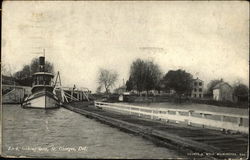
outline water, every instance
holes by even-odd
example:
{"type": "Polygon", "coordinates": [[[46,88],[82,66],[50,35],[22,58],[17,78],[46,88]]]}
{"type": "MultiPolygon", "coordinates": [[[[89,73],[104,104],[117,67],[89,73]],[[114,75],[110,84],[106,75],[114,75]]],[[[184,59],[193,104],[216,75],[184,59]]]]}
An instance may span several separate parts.
{"type": "Polygon", "coordinates": [[[123,132],[117,129],[88,118],[63,108],[52,110],[28,109],[23,109],[17,105],[3,105],[3,156],[7,156],[42,157],[74,158],[171,158],[184,157],[177,152],[166,148],[159,147],[151,142],[144,139],[139,136],[137,136],[123,132]]]}

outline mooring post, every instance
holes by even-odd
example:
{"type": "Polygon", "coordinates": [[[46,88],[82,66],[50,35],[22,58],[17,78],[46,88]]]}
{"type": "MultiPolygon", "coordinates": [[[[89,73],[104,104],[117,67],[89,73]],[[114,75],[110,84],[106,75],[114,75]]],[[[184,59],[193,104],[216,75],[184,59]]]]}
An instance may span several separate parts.
{"type": "Polygon", "coordinates": [[[191,121],[190,120],[192,115],[192,111],[188,111],[188,118],[187,125],[191,125],[191,121]]]}
{"type": "Polygon", "coordinates": [[[153,110],[151,110],[151,119],[153,119],[153,110]]]}
{"type": "Polygon", "coordinates": [[[161,112],[158,108],[157,111],[157,119],[160,120],[161,120],[160,115],[161,112]]]}
{"type": "MultiPolygon", "coordinates": [[[[224,122],[224,115],[221,115],[221,122],[224,122]]],[[[227,130],[223,128],[221,129],[223,132],[227,130]]]]}
{"type": "MultiPolygon", "coordinates": [[[[205,119],[206,117],[204,113],[201,113],[202,118],[205,119]]],[[[202,127],[205,128],[205,125],[203,123],[202,127]]]]}
{"type": "MultiPolygon", "coordinates": [[[[176,116],[179,117],[180,116],[179,111],[176,111],[176,116]]],[[[177,120],[174,122],[179,123],[179,121],[177,120]]]]}
{"type": "MultiPolygon", "coordinates": [[[[167,118],[165,119],[167,123],[168,121],[169,123],[169,119],[167,117],[169,116],[164,116],[167,118]]],[[[169,115],[169,111],[168,109],[165,113],[165,114],[169,115]]]]}

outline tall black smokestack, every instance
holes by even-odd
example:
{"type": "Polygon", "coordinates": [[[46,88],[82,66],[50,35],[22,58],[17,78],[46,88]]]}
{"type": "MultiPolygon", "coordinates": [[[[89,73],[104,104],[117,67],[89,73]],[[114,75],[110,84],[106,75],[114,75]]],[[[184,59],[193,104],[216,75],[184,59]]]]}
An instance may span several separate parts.
{"type": "Polygon", "coordinates": [[[44,72],[45,70],[45,57],[39,57],[39,70],[40,72],[44,72]]]}

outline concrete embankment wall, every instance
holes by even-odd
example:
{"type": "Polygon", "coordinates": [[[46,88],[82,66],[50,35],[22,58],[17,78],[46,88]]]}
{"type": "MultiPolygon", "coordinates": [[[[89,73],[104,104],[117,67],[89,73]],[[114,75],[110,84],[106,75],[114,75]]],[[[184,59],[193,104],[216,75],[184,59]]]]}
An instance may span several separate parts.
{"type": "MultiPolygon", "coordinates": [[[[247,149],[247,137],[244,135],[226,135],[221,132],[202,128],[201,129],[187,126],[174,125],[153,120],[149,120],[137,117],[137,116],[108,111],[91,106],[87,107],[87,105],[79,103],[80,104],[68,104],[64,106],[65,108],[83,115],[90,118],[93,118],[101,122],[120,129],[125,131],[140,135],[145,138],[148,139],[157,144],[176,150],[185,154],[189,153],[218,153],[218,154],[227,152],[234,153],[238,153],[233,157],[239,157],[239,153],[244,153],[244,157],[247,149]],[[236,143],[239,146],[235,146],[236,143]],[[241,139],[238,138],[241,137],[241,139]]],[[[218,157],[216,154],[213,154],[212,157],[218,157]]],[[[211,156],[207,155],[203,155],[207,158],[211,156]]],[[[220,154],[219,158],[223,158],[220,154]]],[[[193,154],[191,158],[194,158],[193,154]]],[[[229,157],[233,158],[232,156],[229,157]]]]}
{"type": "Polygon", "coordinates": [[[31,87],[21,86],[15,86],[3,85],[2,88],[2,103],[5,104],[9,104],[13,103],[14,104],[18,103],[22,103],[25,97],[26,96],[31,93],[31,87]]]}
{"type": "Polygon", "coordinates": [[[158,131],[154,131],[149,127],[144,126],[133,123],[131,123],[114,118],[112,116],[108,116],[101,114],[96,113],[96,111],[92,110],[93,111],[88,111],[84,109],[80,109],[69,105],[64,105],[65,108],[70,110],[81,114],[87,117],[96,119],[97,120],[102,122],[103,123],[113,126],[122,130],[125,131],[140,135],[147,139],[148,139],[157,144],[163,146],[178,150],[183,153],[190,153],[194,151],[201,152],[207,151],[208,152],[214,152],[219,150],[215,147],[212,147],[205,144],[198,143],[194,141],[190,141],[190,140],[173,135],[158,131]]]}

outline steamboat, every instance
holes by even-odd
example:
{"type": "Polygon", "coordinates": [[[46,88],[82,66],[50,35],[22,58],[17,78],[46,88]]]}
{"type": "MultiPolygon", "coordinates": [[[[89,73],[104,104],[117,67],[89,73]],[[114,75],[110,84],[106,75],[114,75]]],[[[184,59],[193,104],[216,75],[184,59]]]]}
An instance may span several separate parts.
{"type": "Polygon", "coordinates": [[[60,106],[60,102],[54,91],[55,87],[55,85],[53,85],[53,81],[54,75],[46,70],[45,65],[45,56],[41,56],[40,58],[39,56],[39,71],[33,74],[32,79],[33,80],[31,92],[32,94],[25,98],[22,105],[23,108],[39,108],[46,109],[59,108],[60,106]]]}

